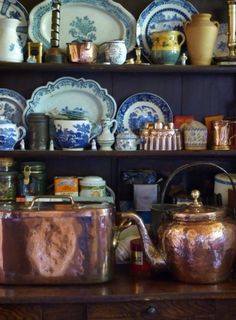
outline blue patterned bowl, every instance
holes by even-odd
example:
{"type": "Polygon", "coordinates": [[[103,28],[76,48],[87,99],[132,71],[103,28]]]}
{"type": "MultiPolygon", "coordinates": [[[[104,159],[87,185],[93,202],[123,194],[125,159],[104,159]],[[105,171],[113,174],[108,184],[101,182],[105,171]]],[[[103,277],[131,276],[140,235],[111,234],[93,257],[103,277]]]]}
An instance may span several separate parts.
{"type": "Polygon", "coordinates": [[[55,119],[54,122],[56,137],[57,140],[60,146],[63,150],[82,150],[87,147],[89,146],[89,142],[95,137],[95,135],[91,136],[92,123],[88,120],[71,120],[55,119]]]}

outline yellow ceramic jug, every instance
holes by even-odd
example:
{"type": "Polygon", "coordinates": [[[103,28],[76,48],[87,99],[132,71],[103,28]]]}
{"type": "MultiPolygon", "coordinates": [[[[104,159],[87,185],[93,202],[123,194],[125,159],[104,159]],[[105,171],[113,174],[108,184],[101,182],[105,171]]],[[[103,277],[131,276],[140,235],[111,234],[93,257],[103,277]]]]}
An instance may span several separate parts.
{"type": "Polygon", "coordinates": [[[171,31],[152,32],[152,43],[153,43],[151,51],[151,56],[153,63],[157,64],[161,64],[172,65],[176,64],[180,55],[181,49],[181,47],[185,40],[185,37],[183,33],[178,31],[173,30],[171,31]]]}

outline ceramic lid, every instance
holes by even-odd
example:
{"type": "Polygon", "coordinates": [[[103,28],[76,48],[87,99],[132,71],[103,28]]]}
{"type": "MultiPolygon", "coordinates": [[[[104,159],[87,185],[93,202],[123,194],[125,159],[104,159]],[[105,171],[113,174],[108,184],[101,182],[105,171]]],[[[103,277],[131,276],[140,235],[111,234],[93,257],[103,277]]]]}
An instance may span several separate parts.
{"type": "Polygon", "coordinates": [[[189,222],[195,221],[199,221],[215,220],[221,218],[223,218],[226,214],[224,209],[220,208],[215,208],[217,207],[203,205],[202,202],[199,202],[198,199],[201,193],[197,190],[192,190],[191,195],[193,199],[193,202],[180,211],[174,211],[173,214],[173,220],[189,222]]]}
{"type": "Polygon", "coordinates": [[[105,180],[102,179],[104,178],[97,176],[87,176],[85,177],[80,181],[80,185],[83,186],[104,186],[106,184],[105,180]]]}
{"type": "Polygon", "coordinates": [[[130,130],[126,129],[124,131],[119,133],[116,138],[119,139],[135,139],[139,138],[130,130]]]}

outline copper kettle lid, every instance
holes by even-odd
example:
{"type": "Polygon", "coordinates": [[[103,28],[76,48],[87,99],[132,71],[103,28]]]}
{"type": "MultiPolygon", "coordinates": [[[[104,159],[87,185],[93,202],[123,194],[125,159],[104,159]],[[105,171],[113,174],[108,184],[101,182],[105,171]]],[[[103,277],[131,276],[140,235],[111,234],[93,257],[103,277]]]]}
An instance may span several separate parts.
{"type": "Polygon", "coordinates": [[[193,202],[182,210],[177,212],[175,211],[173,214],[173,220],[182,221],[186,221],[184,222],[191,221],[201,221],[216,220],[220,218],[223,218],[226,214],[224,209],[211,206],[204,205],[198,200],[200,195],[200,191],[198,190],[192,190],[191,195],[193,199],[193,202]]]}

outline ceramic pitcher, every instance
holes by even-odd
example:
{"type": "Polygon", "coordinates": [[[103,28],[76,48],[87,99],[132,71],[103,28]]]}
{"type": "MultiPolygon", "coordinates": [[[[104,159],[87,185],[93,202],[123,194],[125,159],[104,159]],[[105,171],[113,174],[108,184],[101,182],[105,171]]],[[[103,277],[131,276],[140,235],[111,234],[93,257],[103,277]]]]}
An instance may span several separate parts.
{"type": "Polygon", "coordinates": [[[157,64],[165,64],[172,65],[176,64],[180,55],[181,49],[181,47],[185,40],[185,37],[183,33],[178,31],[173,30],[171,31],[152,32],[152,41],[153,43],[151,51],[151,57],[153,62],[157,64]]]}
{"type": "Polygon", "coordinates": [[[23,49],[21,45],[20,40],[18,36],[16,31],[17,27],[20,23],[20,21],[16,19],[12,18],[1,18],[0,21],[0,44],[1,42],[0,51],[0,61],[9,62],[23,62],[23,49]]]}
{"type": "Polygon", "coordinates": [[[218,33],[219,27],[219,23],[216,21],[211,21],[211,14],[205,13],[199,13],[201,14],[196,14],[192,16],[192,20],[184,23],[184,31],[186,35],[187,47],[191,63],[191,64],[196,65],[210,65],[212,60],[213,52],[218,33]]]}
{"type": "Polygon", "coordinates": [[[97,139],[98,143],[100,146],[100,150],[105,150],[107,151],[112,150],[111,146],[113,145],[115,141],[114,134],[117,128],[117,121],[114,119],[113,119],[106,118],[101,120],[102,131],[100,135],[99,135],[97,139]]]}
{"type": "Polygon", "coordinates": [[[18,141],[22,140],[26,135],[26,129],[22,126],[17,127],[16,124],[11,123],[11,121],[7,119],[3,116],[0,116],[0,150],[14,150],[14,147],[18,141]]]}

